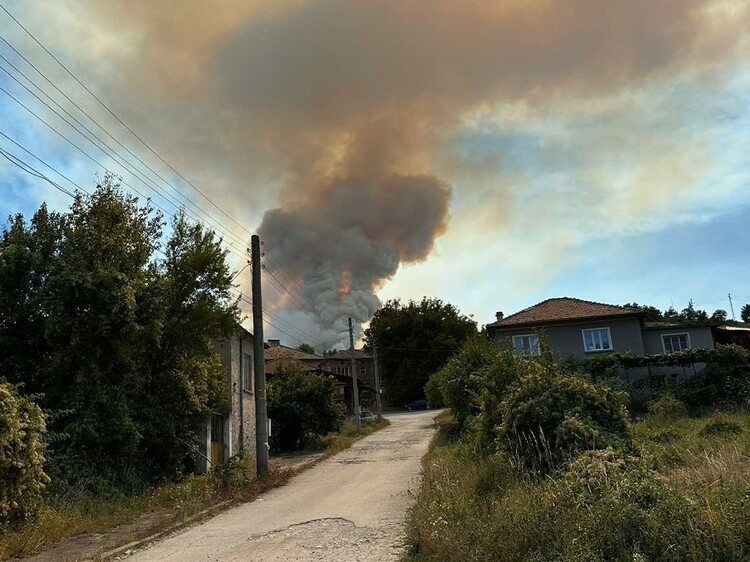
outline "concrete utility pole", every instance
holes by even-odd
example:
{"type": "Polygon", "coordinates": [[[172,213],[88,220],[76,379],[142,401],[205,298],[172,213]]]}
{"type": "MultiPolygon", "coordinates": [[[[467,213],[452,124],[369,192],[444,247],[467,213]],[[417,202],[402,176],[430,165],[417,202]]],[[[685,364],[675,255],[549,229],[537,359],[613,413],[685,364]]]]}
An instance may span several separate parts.
{"type": "Polygon", "coordinates": [[[269,460],[269,452],[265,384],[264,337],[261,280],[261,264],[260,241],[259,236],[253,235],[251,239],[252,290],[253,330],[255,385],[254,384],[256,416],[256,455],[257,473],[259,477],[264,475],[268,472],[269,460]]]}
{"type": "Polygon", "coordinates": [[[376,403],[377,417],[379,420],[382,419],[382,412],[381,393],[380,382],[379,365],[376,345],[373,346],[374,370],[374,378],[376,397],[376,403]]]}
{"type": "Polygon", "coordinates": [[[348,320],[350,347],[351,366],[353,403],[353,410],[356,429],[358,433],[362,431],[358,391],[358,380],[356,370],[356,362],[354,348],[352,321],[350,316],[348,320]]]}
{"type": "Polygon", "coordinates": [[[732,316],[732,320],[736,320],[731,293],[729,293],[728,296],[731,312],[732,316]]]}

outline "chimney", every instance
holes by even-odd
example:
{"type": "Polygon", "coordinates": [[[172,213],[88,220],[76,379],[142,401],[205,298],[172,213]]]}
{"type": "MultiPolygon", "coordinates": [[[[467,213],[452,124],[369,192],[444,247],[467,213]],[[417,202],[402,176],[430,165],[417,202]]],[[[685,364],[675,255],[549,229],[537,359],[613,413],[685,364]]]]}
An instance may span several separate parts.
{"type": "Polygon", "coordinates": [[[502,311],[498,311],[497,313],[496,311],[496,319],[498,322],[504,319],[504,314],[502,311]]]}
{"type": "Polygon", "coordinates": [[[268,342],[269,347],[280,347],[280,340],[278,339],[269,339],[268,342]]]}

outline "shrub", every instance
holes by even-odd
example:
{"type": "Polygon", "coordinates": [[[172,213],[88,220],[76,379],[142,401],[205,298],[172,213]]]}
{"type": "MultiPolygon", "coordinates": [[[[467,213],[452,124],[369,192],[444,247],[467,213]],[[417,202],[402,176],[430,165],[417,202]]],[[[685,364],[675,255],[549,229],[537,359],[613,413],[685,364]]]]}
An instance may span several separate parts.
{"type": "Polygon", "coordinates": [[[270,444],[275,451],[290,451],[299,450],[312,439],[340,429],[344,421],[345,407],[334,400],[335,384],[333,378],[305,371],[300,367],[293,365],[281,365],[267,383],[268,416],[273,422],[270,444]]]}
{"type": "Polygon", "coordinates": [[[50,482],[43,470],[45,421],[41,409],[29,399],[19,395],[10,384],[0,384],[0,525],[19,523],[32,516],[39,505],[42,490],[50,482]]]}
{"type": "Polygon", "coordinates": [[[686,404],[669,393],[665,393],[661,398],[652,402],[648,405],[648,411],[651,416],[658,420],[665,421],[670,421],[682,418],[687,416],[687,408],[686,404]]]}
{"type": "Polygon", "coordinates": [[[467,340],[463,345],[460,351],[449,360],[445,367],[432,376],[425,390],[433,395],[438,392],[444,403],[454,412],[459,429],[463,428],[467,418],[478,413],[477,398],[480,392],[479,381],[475,376],[481,369],[491,364],[495,358],[499,355],[499,351],[493,342],[485,337],[475,336],[467,340]]]}
{"type": "Polygon", "coordinates": [[[503,405],[502,437],[507,447],[525,467],[545,472],[581,451],[626,446],[630,444],[624,394],[586,381],[580,378],[552,373],[525,375],[515,384],[503,405]]]}
{"type": "Polygon", "coordinates": [[[709,419],[701,429],[699,433],[703,436],[737,435],[743,432],[742,426],[724,414],[717,414],[709,419]]]}

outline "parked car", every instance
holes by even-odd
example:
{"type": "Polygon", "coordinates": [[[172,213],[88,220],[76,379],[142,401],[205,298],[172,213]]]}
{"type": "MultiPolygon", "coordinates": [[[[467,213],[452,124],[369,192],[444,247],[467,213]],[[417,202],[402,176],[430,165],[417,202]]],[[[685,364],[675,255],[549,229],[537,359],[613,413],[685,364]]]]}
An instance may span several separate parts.
{"type": "Polygon", "coordinates": [[[404,406],[409,410],[425,410],[429,408],[428,403],[426,399],[418,399],[404,406]]]}

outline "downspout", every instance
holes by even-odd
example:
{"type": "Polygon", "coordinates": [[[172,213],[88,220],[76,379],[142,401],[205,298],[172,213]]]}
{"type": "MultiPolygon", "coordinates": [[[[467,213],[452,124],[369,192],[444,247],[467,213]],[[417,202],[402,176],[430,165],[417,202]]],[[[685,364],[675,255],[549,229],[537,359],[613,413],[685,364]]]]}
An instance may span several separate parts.
{"type": "Polygon", "coordinates": [[[240,415],[239,434],[239,451],[240,455],[244,455],[244,378],[244,370],[243,338],[242,331],[239,338],[239,367],[240,373],[239,411],[240,415]]]}

